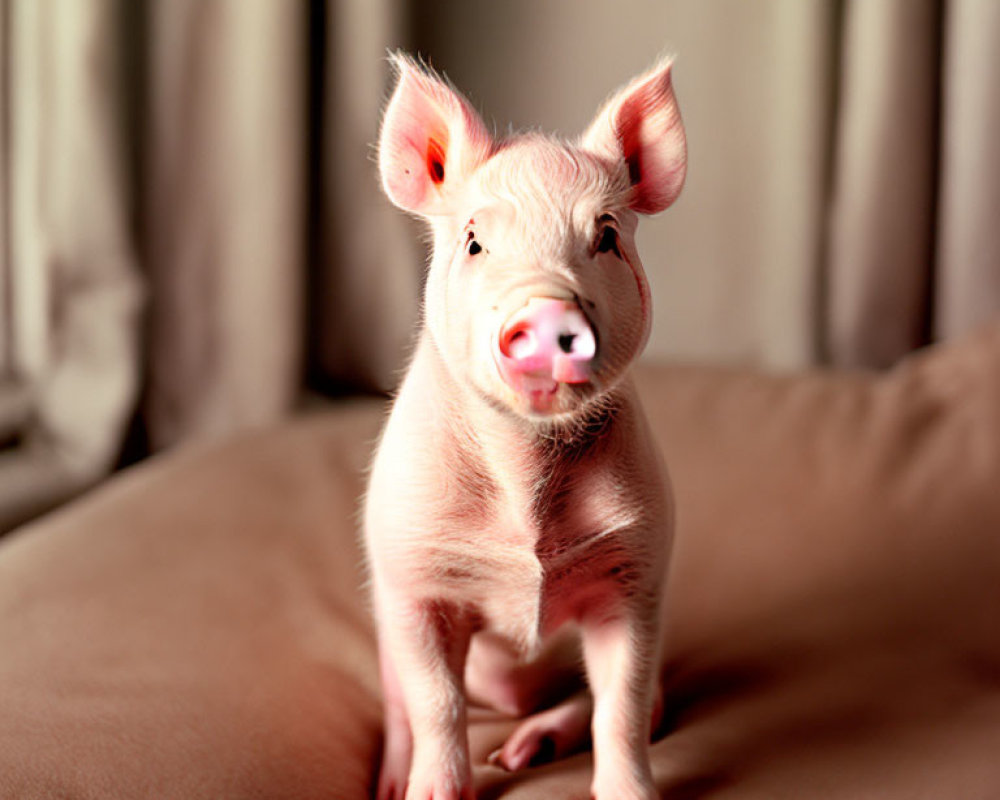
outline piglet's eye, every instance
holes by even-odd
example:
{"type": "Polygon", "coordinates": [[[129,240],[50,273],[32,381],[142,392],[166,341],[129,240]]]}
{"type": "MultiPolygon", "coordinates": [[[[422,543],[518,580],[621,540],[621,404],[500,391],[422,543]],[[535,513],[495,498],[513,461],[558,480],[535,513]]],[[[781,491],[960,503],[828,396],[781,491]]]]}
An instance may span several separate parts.
{"type": "Polygon", "coordinates": [[[595,248],[597,253],[606,253],[610,252],[621,259],[621,254],[619,249],[617,233],[613,227],[609,226],[605,226],[601,231],[595,248]]]}
{"type": "Polygon", "coordinates": [[[471,256],[475,256],[482,252],[482,246],[476,241],[474,233],[470,231],[468,234],[466,245],[466,251],[471,256]]]}

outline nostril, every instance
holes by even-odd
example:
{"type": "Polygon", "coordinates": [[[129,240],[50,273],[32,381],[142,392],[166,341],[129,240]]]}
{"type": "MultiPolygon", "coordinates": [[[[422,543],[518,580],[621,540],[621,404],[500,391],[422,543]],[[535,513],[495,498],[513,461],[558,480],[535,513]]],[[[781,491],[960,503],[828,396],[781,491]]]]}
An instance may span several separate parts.
{"type": "Polygon", "coordinates": [[[519,359],[527,357],[535,350],[534,343],[534,337],[528,328],[520,328],[513,331],[509,334],[506,340],[506,346],[503,348],[506,355],[515,359],[519,359]]]}
{"type": "Polygon", "coordinates": [[[591,381],[594,368],[593,363],[596,351],[596,332],[578,304],[571,301],[545,297],[529,298],[523,308],[516,311],[501,328],[495,346],[503,379],[514,388],[523,387],[525,379],[549,390],[557,383],[579,384],[591,381]]]}

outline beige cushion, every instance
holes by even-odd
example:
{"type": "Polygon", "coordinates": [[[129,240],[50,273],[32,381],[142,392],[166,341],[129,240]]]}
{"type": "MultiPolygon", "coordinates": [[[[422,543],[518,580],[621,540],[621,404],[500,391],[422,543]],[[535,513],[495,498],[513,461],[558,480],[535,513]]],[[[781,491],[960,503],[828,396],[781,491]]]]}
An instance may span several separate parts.
{"type": "MultiPolygon", "coordinates": [[[[667,735],[653,745],[655,779],[669,797],[988,798],[1000,788],[1000,364],[999,325],[963,342],[920,355],[886,376],[820,373],[782,377],[691,368],[645,370],[639,384],[676,481],[680,526],[668,594],[667,735]]],[[[385,409],[377,402],[358,402],[221,445],[192,447],[132,469],[92,495],[0,542],[0,798],[367,798],[381,743],[377,673],[355,525],[362,474],[385,409]]],[[[588,753],[511,776],[483,763],[513,723],[476,711],[471,734],[480,797],[585,798],[591,761],[588,753]]]]}

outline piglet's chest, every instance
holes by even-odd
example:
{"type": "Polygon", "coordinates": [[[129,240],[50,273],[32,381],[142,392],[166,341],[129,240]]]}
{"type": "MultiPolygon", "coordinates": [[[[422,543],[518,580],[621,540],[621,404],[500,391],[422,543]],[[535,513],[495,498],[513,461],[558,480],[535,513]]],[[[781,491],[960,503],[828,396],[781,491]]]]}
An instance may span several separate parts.
{"type": "Polygon", "coordinates": [[[541,637],[571,617],[585,592],[620,571],[630,549],[628,537],[633,535],[637,514],[626,486],[615,469],[599,452],[571,452],[561,459],[558,453],[532,454],[508,461],[505,472],[492,472],[463,459],[456,459],[447,487],[434,506],[439,518],[434,539],[423,544],[435,551],[415,561],[436,566],[427,576],[429,591],[468,606],[479,617],[481,625],[529,648],[541,637]]]}

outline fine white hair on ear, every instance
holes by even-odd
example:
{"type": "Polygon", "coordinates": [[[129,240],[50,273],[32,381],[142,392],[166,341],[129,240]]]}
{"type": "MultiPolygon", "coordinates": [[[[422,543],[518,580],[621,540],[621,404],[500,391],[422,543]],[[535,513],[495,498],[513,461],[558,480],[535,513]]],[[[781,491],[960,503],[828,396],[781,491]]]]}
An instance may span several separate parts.
{"type": "Polygon", "coordinates": [[[424,216],[448,213],[448,199],[489,155],[493,146],[492,138],[481,118],[466,99],[435,73],[404,53],[398,52],[389,56],[398,77],[395,89],[383,116],[378,151],[378,160],[383,189],[391,201],[400,208],[424,216]]]}
{"type": "Polygon", "coordinates": [[[637,212],[650,214],[662,211],[674,202],[683,187],[686,173],[686,142],[684,129],[671,80],[672,58],[664,58],[651,69],[614,94],[602,108],[581,138],[581,146],[610,161],[624,161],[633,189],[630,206],[637,212]]]}

